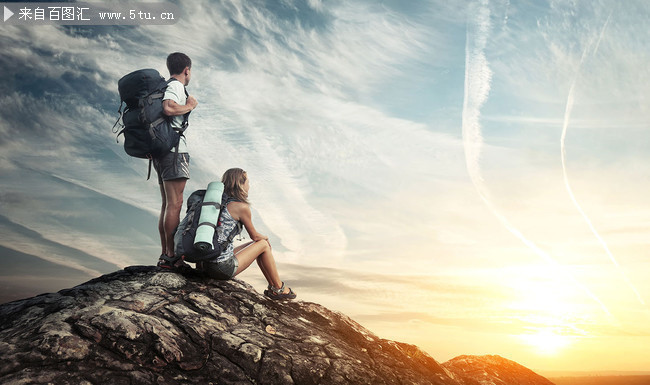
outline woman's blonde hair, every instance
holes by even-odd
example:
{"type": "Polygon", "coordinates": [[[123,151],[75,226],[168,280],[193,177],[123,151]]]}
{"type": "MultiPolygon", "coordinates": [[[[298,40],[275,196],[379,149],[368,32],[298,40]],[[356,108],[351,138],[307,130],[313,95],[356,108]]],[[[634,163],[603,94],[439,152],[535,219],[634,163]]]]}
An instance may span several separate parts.
{"type": "Polygon", "coordinates": [[[247,193],[243,187],[247,179],[247,173],[243,170],[239,168],[231,168],[224,173],[222,177],[222,182],[224,185],[224,191],[227,195],[245,203],[249,203],[247,199],[248,197],[247,193]]]}

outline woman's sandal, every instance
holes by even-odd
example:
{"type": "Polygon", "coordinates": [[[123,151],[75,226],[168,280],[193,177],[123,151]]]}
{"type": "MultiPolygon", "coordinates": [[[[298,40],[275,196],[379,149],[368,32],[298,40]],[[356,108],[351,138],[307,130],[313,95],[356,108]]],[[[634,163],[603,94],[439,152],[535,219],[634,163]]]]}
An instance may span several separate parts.
{"type": "Polygon", "coordinates": [[[268,286],[267,290],[264,291],[264,295],[274,300],[295,299],[297,296],[290,287],[288,293],[284,293],[285,287],[284,281],[281,288],[277,289],[271,285],[268,286]]]}

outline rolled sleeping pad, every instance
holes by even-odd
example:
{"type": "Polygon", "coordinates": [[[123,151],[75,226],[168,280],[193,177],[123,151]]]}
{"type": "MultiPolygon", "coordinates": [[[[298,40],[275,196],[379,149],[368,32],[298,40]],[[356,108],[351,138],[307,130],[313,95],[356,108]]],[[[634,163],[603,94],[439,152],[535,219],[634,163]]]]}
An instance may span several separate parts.
{"type": "Polygon", "coordinates": [[[200,215],[199,218],[199,224],[197,228],[194,240],[194,246],[197,250],[204,251],[210,251],[214,249],[213,238],[219,218],[221,200],[224,188],[223,184],[220,182],[211,182],[208,186],[204,197],[200,215]]]}

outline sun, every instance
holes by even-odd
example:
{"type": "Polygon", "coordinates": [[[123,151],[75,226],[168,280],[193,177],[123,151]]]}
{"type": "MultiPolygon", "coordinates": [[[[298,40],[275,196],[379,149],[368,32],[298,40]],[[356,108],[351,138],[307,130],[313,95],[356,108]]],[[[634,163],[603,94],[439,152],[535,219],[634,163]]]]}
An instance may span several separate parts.
{"type": "Polygon", "coordinates": [[[552,356],[557,354],[571,343],[571,337],[564,335],[558,333],[551,328],[539,330],[537,333],[531,334],[524,334],[517,336],[520,338],[528,345],[535,349],[536,352],[540,355],[552,356]]]}
{"type": "Polygon", "coordinates": [[[579,325],[583,323],[588,314],[580,301],[581,297],[574,284],[558,274],[553,266],[533,265],[531,266],[519,266],[512,269],[513,275],[505,282],[511,287],[512,301],[507,304],[513,324],[517,331],[512,335],[536,354],[542,356],[555,356],[572,344],[577,342],[577,338],[586,336],[588,333],[580,329],[579,325]]]}

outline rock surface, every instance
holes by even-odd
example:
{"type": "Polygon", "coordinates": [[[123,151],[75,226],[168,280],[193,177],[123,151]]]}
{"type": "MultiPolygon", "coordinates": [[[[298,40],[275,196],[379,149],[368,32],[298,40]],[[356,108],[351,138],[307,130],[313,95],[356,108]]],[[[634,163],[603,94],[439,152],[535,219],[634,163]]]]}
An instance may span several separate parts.
{"type": "MultiPolygon", "coordinates": [[[[218,281],[195,275],[182,275],[152,267],[136,266],[97,278],[74,288],[0,305],[0,383],[45,384],[358,384],[431,384],[462,385],[483,383],[465,381],[467,369],[452,362],[443,367],[416,346],[380,339],[343,314],[330,311],[319,305],[300,301],[274,302],[257,293],[250,285],[238,280],[218,281]],[[458,368],[463,375],[449,372],[458,368]]],[[[516,380],[510,384],[534,384],[516,380]]]]}
{"type": "Polygon", "coordinates": [[[462,385],[507,385],[511,384],[526,385],[554,385],[551,381],[537,374],[531,370],[517,363],[499,356],[493,355],[487,355],[485,356],[460,356],[444,363],[443,366],[453,373],[454,378],[462,385]]]}

